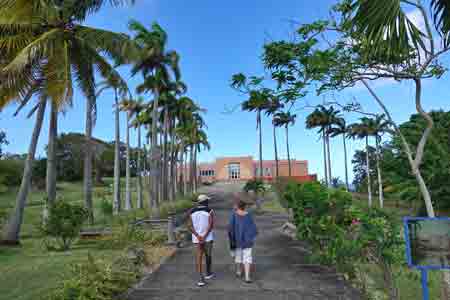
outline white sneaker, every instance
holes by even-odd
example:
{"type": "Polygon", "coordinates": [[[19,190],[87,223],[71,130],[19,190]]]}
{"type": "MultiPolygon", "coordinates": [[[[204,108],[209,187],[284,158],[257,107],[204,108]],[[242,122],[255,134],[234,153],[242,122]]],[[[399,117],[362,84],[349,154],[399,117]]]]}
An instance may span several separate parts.
{"type": "Polygon", "coordinates": [[[202,279],[201,279],[197,282],[197,286],[200,287],[202,287],[206,285],[206,282],[202,279]]]}
{"type": "Polygon", "coordinates": [[[215,276],[215,274],[213,273],[209,274],[208,273],[205,277],[206,280],[209,280],[214,278],[215,276]]]}

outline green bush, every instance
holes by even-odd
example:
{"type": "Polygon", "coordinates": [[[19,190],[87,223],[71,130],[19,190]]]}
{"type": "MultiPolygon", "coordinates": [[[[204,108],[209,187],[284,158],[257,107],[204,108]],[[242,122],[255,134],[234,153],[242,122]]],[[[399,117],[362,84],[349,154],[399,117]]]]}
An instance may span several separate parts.
{"type": "Polygon", "coordinates": [[[266,190],[265,186],[263,181],[259,179],[253,179],[248,181],[247,181],[243,189],[247,193],[251,191],[255,193],[264,193],[266,190]]]}
{"type": "Polygon", "coordinates": [[[88,254],[88,258],[86,262],[74,265],[69,276],[61,284],[57,290],[56,289],[50,297],[50,300],[109,300],[116,299],[117,296],[124,292],[139,278],[140,274],[139,268],[134,261],[130,261],[126,257],[122,257],[113,263],[109,263],[99,260],[94,260],[92,256],[88,254]]]}
{"type": "Polygon", "coordinates": [[[107,249],[124,249],[127,247],[134,246],[153,245],[151,246],[163,244],[166,240],[166,234],[155,231],[148,231],[144,230],[133,224],[123,223],[116,228],[111,236],[104,240],[101,247],[107,249]]]}
{"type": "MultiPolygon", "coordinates": [[[[386,278],[392,278],[392,266],[402,261],[403,249],[403,242],[400,226],[395,217],[377,209],[372,209],[368,211],[363,211],[352,204],[352,194],[340,189],[330,189],[319,183],[311,182],[302,184],[288,183],[281,195],[294,213],[294,222],[297,228],[297,234],[300,239],[308,241],[313,248],[311,259],[320,263],[328,265],[334,265],[349,278],[355,279],[359,265],[370,263],[377,265],[384,273],[386,278]]],[[[393,285],[392,280],[387,285],[393,285]]]]}
{"type": "Polygon", "coordinates": [[[0,185],[9,186],[16,186],[20,185],[22,178],[23,167],[24,165],[22,160],[16,159],[6,159],[4,160],[0,160],[0,185]]]}
{"type": "Polygon", "coordinates": [[[43,233],[45,236],[44,242],[48,249],[68,250],[74,241],[79,235],[82,225],[87,220],[88,214],[86,209],[79,205],[68,203],[62,200],[60,200],[51,207],[49,211],[49,216],[42,228],[43,233]],[[52,241],[56,242],[59,248],[54,248],[52,241]]]}

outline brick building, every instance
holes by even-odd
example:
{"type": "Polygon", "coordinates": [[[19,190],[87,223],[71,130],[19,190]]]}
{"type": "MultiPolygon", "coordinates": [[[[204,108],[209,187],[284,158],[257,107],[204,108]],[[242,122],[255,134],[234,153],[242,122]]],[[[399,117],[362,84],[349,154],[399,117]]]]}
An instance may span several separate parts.
{"type": "MultiPolygon", "coordinates": [[[[259,176],[259,161],[254,160],[252,156],[247,156],[243,157],[223,157],[217,158],[215,162],[211,163],[201,163],[198,167],[198,176],[202,182],[209,181],[244,181],[252,179],[259,176]]],[[[307,181],[316,180],[316,175],[310,175],[308,172],[308,162],[304,160],[299,160],[291,159],[291,177],[292,177],[300,181],[307,181]]],[[[263,178],[269,181],[276,177],[276,164],[275,160],[263,160],[263,178]]],[[[285,177],[289,176],[289,167],[288,160],[279,160],[279,177],[285,177]]]]}

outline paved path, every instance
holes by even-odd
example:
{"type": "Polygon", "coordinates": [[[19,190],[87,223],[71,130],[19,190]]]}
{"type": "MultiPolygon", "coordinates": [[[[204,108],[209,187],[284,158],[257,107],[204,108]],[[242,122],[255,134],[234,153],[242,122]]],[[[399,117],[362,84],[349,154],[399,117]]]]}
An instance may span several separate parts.
{"type": "Polygon", "coordinates": [[[275,215],[256,216],[256,222],[259,232],[254,251],[256,266],[256,271],[253,277],[254,281],[252,284],[247,284],[236,278],[232,270],[231,259],[228,252],[226,225],[231,206],[230,195],[217,187],[208,189],[213,195],[212,205],[217,215],[217,224],[215,230],[216,238],[213,255],[213,269],[217,276],[206,287],[200,288],[194,286],[198,277],[194,269],[193,256],[193,251],[191,247],[181,249],[164,265],[155,273],[143,282],[138,289],[131,293],[129,300],[208,300],[257,300],[294,299],[298,300],[335,299],[361,299],[358,293],[344,282],[339,280],[336,275],[325,271],[321,268],[309,266],[305,262],[304,255],[298,247],[298,242],[293,241],[280,234],[278,230],[285,220],[285,216],[275,215]]]}

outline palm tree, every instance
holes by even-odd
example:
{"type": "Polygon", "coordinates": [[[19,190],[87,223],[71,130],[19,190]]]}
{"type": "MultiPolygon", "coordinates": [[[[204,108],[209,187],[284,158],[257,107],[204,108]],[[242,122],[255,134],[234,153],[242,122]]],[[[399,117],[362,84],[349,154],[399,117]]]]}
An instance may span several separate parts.
{"type": "Polygon", "coordinates": [[[129,92],[127,85],[121,79],[117,74],[113,74],[104,81],[100,82],[97,86],[98,90],[96,95],[97,99],[105,90],[110,89],[114,89],[115,132],[114,168],[113,199],[113,210],[114,214],[118,214],[121,209],[120,184],[120,118],[120,110],[119,97],[124,98],[129,92]]]}
{"type": "Polygon", "coordinates": [[[376,162],[377,168],[378,186],[379,202],[380,208],[384,208],[384,201],[383,186],[381,170],[380,163],[380,159],[381,155],[380,150],[381,137],[385,132],[389,131],[390,123],[385,119],[385,115],[378,115],[373,121],[372,135],[374,136],[376,145],[376,162]]]}
{"type": "Polygon", "coordinates": [[[360,139],[365,139],[366,149],[366,171],[368,190],[368,202],[369,208],[372,207],[372,191],[370,171],[371,171],[369,155],[369,136],[371,136],[373,131],[373,119],[365,117],[360,119],[361,121],[360,123],[356,123],[349,126],[349,136],[360,139]]]}
{"type": "Polygon", "coordinates": [[[284,105],[280,102],[278,98],[274,97],[268,104],[268,105],[266,109],[266,115],[271,116],[272,116],[273,135],[274,145],[274,151],[276,167],[276,178],[280,177],[279,176],[279,162],[278,157],[277,140],[276,129],[277,127],[275,123],[275,115],[278,111],[284,107],[284,105]]]}
{"type": "Polygon", "coordinates": [[[137,136],[138,141],[137,158],[137,208],[140,209],[144,208],[143,199],[142,175],[142,158],[143,154],[141,149],[142,145],[141,136],[141,120],[145,120],[145,116],[140,115],[145,110],[144,100],[142,97],[138,97],[138,99],[132,102],[130,113],[131,115],[130,117],[136,116],[134,121],[130,124],[136,129],[137,127],[138,138],[137,136]]]}
{"type": "Polygon", "coordinates": [[[322,105],[319,105],[306,119],[306,127],[309,129],[315,128],[319,128],[318,133],[322,135],[323,147],[324,162],[325,180],[327,185],[331,187],[331,178],[332,180],[331,167],[330,149],[329,138],[329,129],[334,122],[337,117],[338,117],[339,111],[335,110],[332,105],[329,109],[322,105]]]}
{"type": "Polygon", "coordinates": [[[332,125],[332,126],[328,131],[329,134],[331,138],[341,135],[343,139],[344,157],[344,162],[345,176],[346,188],[348,192],[349,190],[348,167],[347,149],[346,144],[346,140],[348,133],[348,127],[347,127],[345,119],[341,117],[338,117],[332,125]]]}
{"type": "Polygon", "coordinates": [[[137,92],[140,93],[151,91],[154,95],[151,132],[152,134],[151,141],[152,149],[151,153],[152,161],[152,196],[154,205],[154,214],[159,216],[159,201],[158,184],[160,177],[159,163],[160,159],[155,159],[161,156],[158,149],[158,131],[157,133],[159,101],[161,93],[171,80],[173,76],[177,82],[180,78],[179,63],[179,57],[176,51],[166,51],[167,41],[167,34],[157,23],[153,23],[151,31],[147,30],[143,25],[136,21],[131,21],[129,25],[130,29],[135,33],[135,41],[139,46],[141,54],[133,63],[133,67],[131,71],[133,76],[140,72],[143,76],[145,81],[137,88],[137,92]]]}
{"type": "Polygon", "coordinates": [[[131,116],[134,109],[135,104],[134,100],[130,97],[130,99],[124,99],[120,104],[120,109],[126,113],[126,172],[125,195],[125,204],[124,209],[128,211],[132,209],[131,188],[131,174],[130,165],[131,161],[130,144],[130,136],[131,116]]]}
{"type": "Polygon", "coordinates": [[[289,126],[295,124],[295,121],[297,116],[295,114],[291,114],[288,110],[288,112],[279,112],[275,114],[274,121],[275,126],[279,127],[284,126],[286,131],[286,142],[289,172],[289,177],[292,177],[291,164],[289,145],[289,126]]]}
{"type": "MultiPolygon", "coordinates": [[[[0,35],[2,56],[7,62],[1,71],[0,104],[3,106],[16,99],[25,98],[27,94],[36,92],[38,87],[43,87],[48,98],[59,106],[71,98],[73,91],[73,77],[87,99],[87,106],[85,178],[84,188],[86,205],[89,211],[89,221],[93,222],[91,181],[92,180],[92,153],[90,143],[93,121],[93,110],[95,106],[95,93],[94,70],[99,70],[100,74],[105,77],[109,74],[112,68],[103,54],[114,59],[135,53],[133,45],[127,36],[104,30],[97,29],[81,25],[87,16],[99,10],[106,1],[85,1],[81,3],[66,3],[62,6],[54,5],[38,5],[33,1],[1,1],[0,6],[0,35]]],[[[10,222],[6,229],[4,239],[18,242],[20,229],[21,216],[12,215],[12,219],[16,219],[20,222],[10,222]]],[[[24,210],[18,206],[25,205],[28,192],[28,187],[17,195],[16,213],[24,210]]],[[[28,178],[32,174],[24,174],[24,178],[28,178]]]]}

